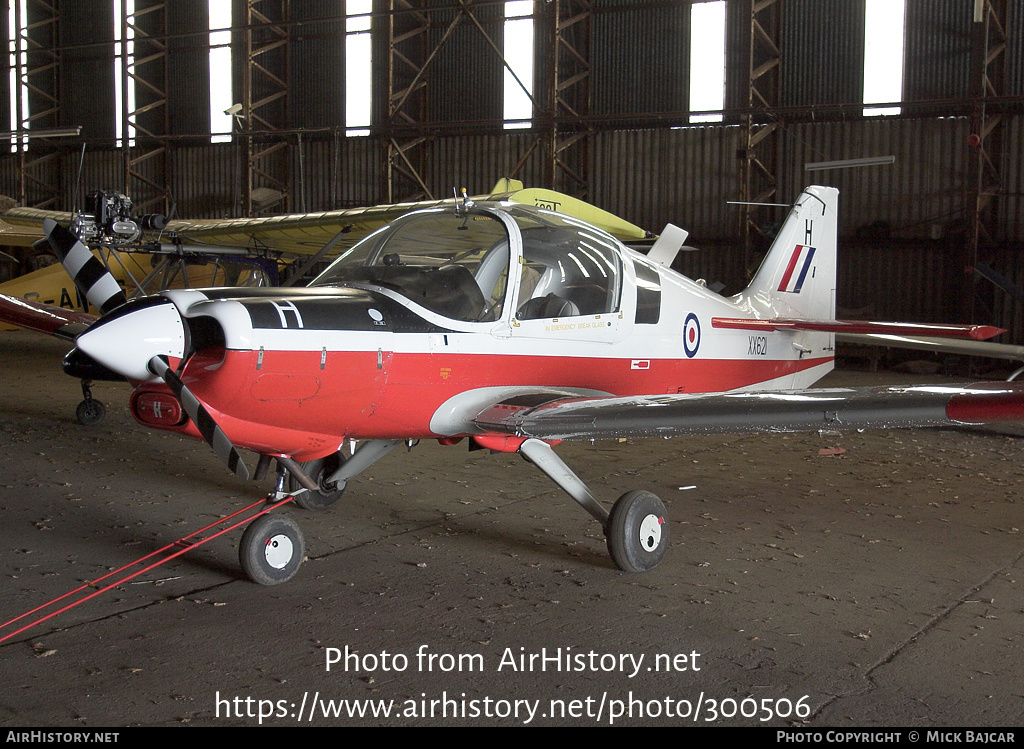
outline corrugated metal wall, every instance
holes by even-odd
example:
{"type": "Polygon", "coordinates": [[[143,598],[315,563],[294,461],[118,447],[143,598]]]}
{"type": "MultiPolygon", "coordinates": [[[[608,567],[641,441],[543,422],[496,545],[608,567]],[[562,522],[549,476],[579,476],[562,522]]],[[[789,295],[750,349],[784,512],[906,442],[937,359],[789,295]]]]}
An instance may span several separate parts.
{"type": "Polygon", "coordinates": [[[948,99],[969,96],[970,68],[974,0],[908,0],[906,10],[904,99],[911,100],[948,99]]]}
{"type": "Polygon", "coordinates": [[[292,40],[289,45],[290,67],[293,72],[289,94],[291,99],[290,114],[290,127],[303,128],[332,127],[344,122],[344,105],[343,96],[345,76],[344,41],[345,22],[339,16],[342,3],[337,0],[304,0],[290,3],[292,22],[292,40]]]}
{"type": "MultiPolygon", "coordinates": [[[[782,0],[782,105],[851,105],[842,119],[803,118],[784,123],[779,140],[780,200],[791,200],[807,182],[834,184],[841,189],[842,277],[840,304],[851,307],[874,306],[881,316],[936,320],[953,312],[948,301],[964,281],[958,256],[968,202],[968,120],[954,117],[862,119],[857,111],[862,75],[863,0],[782,0]],[[806,163],[892,154],[897,158],[892,166],[812,173],[803,170],[806,163]]],[[[743,267],[738,211],[727,203],[738,196],[739,129],[734,126],[628,129],[634,117],[669,112],[685,122],[690,10],[687,2],[596,0],[588,45],[592,64],[588,177],[592,202],[657,233],[669,220],[689,229],[694,245],[716,248],[682,259],[690,273],[739,287],[750,269],[743,267]]],[[[481,194],[520,163],[516,176],[531,185],[545,184],[549,167],[541,132],[500,130],[502,64],[474,25],[464,21],[431,63],[423,108],[417,115],[436,128],[423,148],[424,179],[436,196],[447,196],[455,186],[481,194]],[[447,135],[457,122],[461,136],[447,135]]],[[[81,125],[89,147],[81,178],[82,189],[122,189],[122,155],[113,149],[112,18],[109,0],[92,0],[61,5],[63,125],[81,125]]],[[[291,135],[291,208],[313,210],[378,203],[387,192],[383,138],[347,138],[337,132],[291,135]]],[[[344,65],[340,0],[291,3],[289,122],[294,127],[337,128],[342,124],[344,65]]],[[[905,94],[909,100],[944,100],[967,95],[973,0],[908,0],[905,94]]],[[[195,137],[170,141],[168,189],[180,217],[240,216],[244,162],[240,144],[205,144],[195,137]]],[[[169,112],[172,136],[198,135],[208,126],[206,0],[181,0],[170,5],[169,112]]],[[[1024,244],[1024,115],[1015,114],[1003,122],[1002,196],[998,201],[997,244],[1024,244]]],[[[1024,5],[1010,2],[1005,94],[1024,96],[1024,5]]],[[[456,13],[452,0],[432,0],[430,39],[436,44],[456,13]]],[[[990,259],[1000,272],[1024,286],[1024,259],[1012,252],[993,250],[990,259]]],[[[501,5],[486,3],[473,7],[493,40],[501,44],[501,5]]],[[[742,50],[732,49],[727,80],[730,105],[744,105],[735,68],[745,63],[742,50]]],[[[750,0],[730,0],[728,38],[735,41],[750,12],[750,0]]],[[[1021,338],[1020,307],[994,298],[994,313],[1021,338]]],[[[16,157],[0,157],[0,192],[14,192],[19,179],[16,157]]],[[[542,66],[550,57],[551,29],[537,31],[538,86],[547,78],[542,66]]],[[[70,204],[78,167],[78,150],[69,146],[62,169],[70,204]]],[[[382,60],[383,1],[375,4],[375,55],[382,60]]],[[[385,66],[378,63],[375,84],[382,121],[385,66]]],[[[548,6],[540,4],[537,17],[551,23],[548,6]]],[[[237,20],[243,17],[244,1],[233,0],[237,20]]],[[[238,87],[242,62],[233,71],[238,87]]]]}
{"type": "Polygon", "coordinates": [[[801,106],[857,103],[862,100],[863,82],[864,0],[787,0],[782,3],[781,37],[779,45],[782,56],[782,106],[801,106]]]}
{"type": "MultiPolygon", "coordinates": [[[[431,122],[466,122],[491,123],[490,128],[502,117],[502,91],[504,71],[502,60],[473,23],[465,19],[454,29],[430,65],[428,79],[428,114],[431,122]]],[[[500,3],[473,9],[474,15],[492,41],[500,47],[503,39],[503,9],[500,3]]],[[[441,10],[431,14],[432,27],[430,33],[431,48],[438,46],[456,15],[455,10],[441,10]]],[[[430,4],[449,8],[452,3],[442,0],[435,0],[430,4]]]]}
{"type": "Polygon", "coordinates": [[[1024,95],[1024,4],[1017,2],[1010,2],[1008,9],[1008,34],[1005,89],[1006,95],[1019,96],[1024,95]]]}
{"type": "Polygon", "coordinates": [[[629,0],[598,0],[593,20],[593,49],[599,53],[593,58],[592,109],[593,114],[627,114],[686,111],[688,104],[688,85],[690,21],[689,4],[681,3],[660,7],[645,6],[629,0]]]}
{"type": "Polygon", "coordinates": [[[115,119],[114,88],[114,70],[112,53],[113,35],[113,3],[85,3],[66,3],[62,5],[60,30],[63,49],[61,78],[62,96],[61,116],[64,124],[82,127],[81,135],[88,143],[113,144],[115,119]]]}
{"type": "Polygon", "coordinates": [[[167,72],[168,76],[168,119],[169,135],[185,135],[206,131],[210,128],[209,105],[209,87],[196,84],[207,79],[210,74],[208,23],[208,4],[206,0],[176,0],[169,4],[167,10],[169,27],[174,31],[174,36],[168,40],[167,72]]]}

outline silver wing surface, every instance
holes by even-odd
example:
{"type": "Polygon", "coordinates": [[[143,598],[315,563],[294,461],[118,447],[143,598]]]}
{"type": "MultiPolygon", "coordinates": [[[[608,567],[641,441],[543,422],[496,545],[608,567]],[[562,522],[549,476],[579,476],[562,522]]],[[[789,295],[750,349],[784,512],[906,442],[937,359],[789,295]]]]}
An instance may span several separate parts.
{"type": "Polygon", "coordinates": [[[516,398],[498,402],[480,411],[471,421],[483,432],[546,440],[569,440],[635,437],[667,437],[687,434],[815,431],[823,429],[849,429],[971,425],[1024,419],[1024,383],[980,383],[963,385],[931,385],[762,392],[741,392],[558,399],[530,407],[516,408],[516,398]]]}

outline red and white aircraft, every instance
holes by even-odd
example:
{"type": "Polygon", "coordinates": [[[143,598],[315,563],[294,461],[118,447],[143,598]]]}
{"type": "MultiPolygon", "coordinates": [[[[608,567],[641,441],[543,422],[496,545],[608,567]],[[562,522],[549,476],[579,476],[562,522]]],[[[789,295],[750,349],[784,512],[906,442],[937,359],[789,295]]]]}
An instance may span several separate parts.
{"type": "MultiPolygon", "coordinates": [[[[130,302],[70,232],[51,221],[45,226],[49,241],[102,317],[90,326],[67,320],[77,338],[73,361],[98,363],[135,383],[130,410],[146,426],[204,438],[239,477],[250,477],[238,447],[259,454],[258,478],[277,460],[279,481],[271,499],[319,509],[336,501],[350,480],[401,442],[435,438],[447,446],[467,438],[480,447],[523,454],[601,523],[614,561],[622,570],[645,571],[660,563],[669,540],[663,503],[649,491],[630,491],[607,509],[551,448],[561,440],[674,435],[699,432],[780,431],[976,423],[1024,418],[1024,386],[1011,384],[830,390],[807,388],[832,369],[836,332],[908,334],[983,339],[1002,331],[989,327],[853,323],[834,320],[838,191],[810,186],[800,196],[748,289],[728,299],[669,269],[679,243],[667,232],[647,256],[631,250],[597,227],[553,210],[506,202],[460,202],[411,212],[353,245],[307,288],[180,290],[130,302]],[[341,447],[352,439],[361,443],[347,460],[341,447]]],[[[264,585],[283,582],[297,573],[305,545],[297,523],[276,512],[256,519],[245,532],[239,554],[248,576],[264,585]]]]}

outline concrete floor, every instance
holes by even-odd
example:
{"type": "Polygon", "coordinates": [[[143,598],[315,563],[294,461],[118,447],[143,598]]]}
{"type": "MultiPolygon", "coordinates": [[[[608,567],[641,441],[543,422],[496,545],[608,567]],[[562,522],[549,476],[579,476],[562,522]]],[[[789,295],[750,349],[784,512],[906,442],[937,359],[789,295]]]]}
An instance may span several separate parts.
{"type": "MultiPolygon", "coordinates": [[[[1023,442],[1020,429],[724,437],[561,445],[558,452],[608,502],[634,487],[652,489],[669,507],[671,545],[663,565],[647,575],[628,575],[612,567],[599,526],[534,468],[518,458],[429,444],[393,453],[355,482],[339,505],[321,512],[287,509],[304,527],[309,558],[294,581],[265,588],[241,578],[234,532],[1,644],[5,688],[0,691],[0,726],[256,725],[592,725],[1017,726],[1024,720],[1024,595],[1023,442]],[[348,715],[377,708],[390,715],[348,715]]],[[[96,384],[111,413],[100,427],[82,428],[73,420],[80,389],[57,366],[67,346],[49,338],[0,332],[0,467],[1,621],[6,621],[261,497],[270,485],[236,481],[203,444],[138,427],[127,412],[127,385],[96,384]]]]}

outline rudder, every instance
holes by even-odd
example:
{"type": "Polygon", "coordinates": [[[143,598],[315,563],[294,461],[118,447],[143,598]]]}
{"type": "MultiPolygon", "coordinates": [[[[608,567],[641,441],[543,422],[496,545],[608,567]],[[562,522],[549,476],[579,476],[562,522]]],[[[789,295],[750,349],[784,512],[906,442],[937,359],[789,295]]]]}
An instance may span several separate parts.
{"type": "Polygon", "coordinates": [[[771,316],[831,320],[835,317],[838,189],[832,187],[810,186],[805,189],[795,203],[765,258],[747,289],[738,296],[763,313],[771,316]]]}

